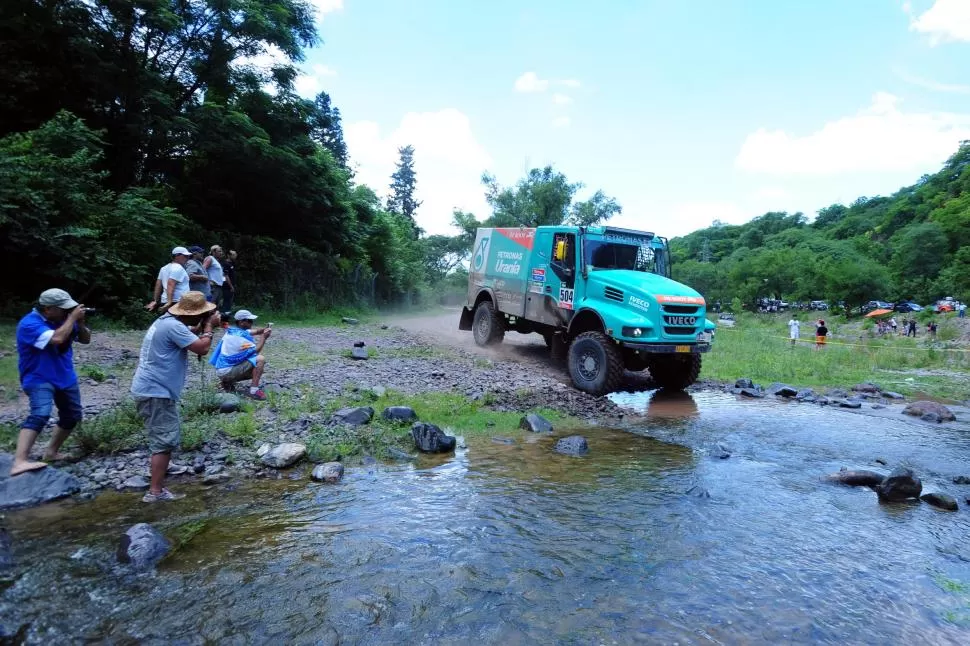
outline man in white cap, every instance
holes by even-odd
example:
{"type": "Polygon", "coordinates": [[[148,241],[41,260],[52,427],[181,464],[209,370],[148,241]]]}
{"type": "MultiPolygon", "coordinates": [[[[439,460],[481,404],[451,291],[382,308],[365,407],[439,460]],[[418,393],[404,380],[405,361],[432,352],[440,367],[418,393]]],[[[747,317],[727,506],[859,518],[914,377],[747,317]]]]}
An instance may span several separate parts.
{"type": "Polygon", "coordinates": [[[58,411],[58,421],[43,458],[50,461],[64,459],[58,451],[70,433],[82,419],[82,409],[77,377],[73,363],[73,342],[90,343],[91,332],[85,323],[85,308],[72,299],[68,292],[60,289],[48,289],[39,296],[37,308],[20,320],[16,333],[21,387],[29,398],[30,412],[20,431],[10,476],[46,467],[46,463],[30,461],[29,454],[38,435],[48,422],[55,403],[58,411]]]}
{"type": "Polygon", "coordinates": [[[254,321],[258,318],[251,311],[243,309],[238,311],[234,317],[237,327],[230,328],[217,346],[210,361],[215,368],[225,390],[232,391],[236,382],[251,378],[250,397],[257,400],[266,400],[266,395],[260,387],[260,382],[265,366],[265,358],[261,353],[266,341],[270,338],[272,331],[270,327],[253,329],[254,321]],[[257,342],[254,336],[261,337],[257,342]]]}
{"type": "Polygon", "coordinates": [[[152,311],[158,308],[159,313],[163,313],[183,296],[189,289],[189,276],[185,269],[186,262],[193,256],[184,246],[177,246],[172,251],[172,262],[161,268],[158,274],[154,289],[152,301],[146,305],[145,310],[152,311]]]}
{"type": "Polygon", "coordinates": [[[172,452],[180,447],[180,429],[179,402],[186,378],[188,350],[202,357],[209,352],[214,328],[219,325],[219,316],[214,303],[208,303],[201,292],[189,291],[163,315],[154,322],[145,335],[131,389],[140,416],[145,420],[150,453],[150,488],[143,498],[144,502],[173,501],[185,496],[180,494],[174,494],[163,486],[172,452]],[[202,332],[198,337],[193,331],[201,327],[202,332]]]}

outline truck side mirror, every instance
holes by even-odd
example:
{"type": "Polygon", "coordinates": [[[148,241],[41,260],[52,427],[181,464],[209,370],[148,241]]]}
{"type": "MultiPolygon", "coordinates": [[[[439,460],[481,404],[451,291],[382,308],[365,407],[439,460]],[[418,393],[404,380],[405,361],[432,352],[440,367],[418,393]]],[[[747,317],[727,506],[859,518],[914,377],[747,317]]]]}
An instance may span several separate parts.
{"type": "Polygon", "coordinates": [[[565,260],[566,254],[566,242],[564,239],[556,242],[554,252],[554,260],[561,262],[565,260]]]}

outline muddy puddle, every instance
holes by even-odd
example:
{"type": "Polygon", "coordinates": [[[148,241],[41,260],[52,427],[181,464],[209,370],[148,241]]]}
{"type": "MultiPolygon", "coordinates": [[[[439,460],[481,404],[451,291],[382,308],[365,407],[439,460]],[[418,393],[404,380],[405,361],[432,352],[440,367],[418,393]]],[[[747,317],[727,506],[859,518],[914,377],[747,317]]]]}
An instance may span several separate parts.
{"type": "Polygon", "coordinates": [[[187,500],[165,506],[144,506],[134,494],[106,494],[89,503],[61,503],[6,516],[14,541],[17,577],[0,595],[0,621],[6,629],[28,623],[31,642],[196,643],[508,644],[609,643],[969,643],[970,639],[970,516],[964,501],[970,487],[951,484],[953,475],[970,474],[970,448],[965,429],[838,413],[818,407],[741,401],[715,392],[669,397],[643,393],[615,395],[615,401],[647,416],[624,428],[584,429],[591,452],[581,459],[552,453],[555,437],[515,436],[512,444],[488,437],[473,438],[455,455],[408,464],[352,467],[338,486],[289,479],[189,490],[187,500]],[[819,476],[844,466],[885,471],[897,464],[909,465],[923,478],[925,491],[946,490],[961,501],[961,510],[950,514],[923,504],[880,505],[871,491],[821,484],[819,476]],[[119,533],[135,522],[150,522],[170,534],[185,521],[194,522],[193,537],[153,573],[135,574],[112,564],[119,533]]]}

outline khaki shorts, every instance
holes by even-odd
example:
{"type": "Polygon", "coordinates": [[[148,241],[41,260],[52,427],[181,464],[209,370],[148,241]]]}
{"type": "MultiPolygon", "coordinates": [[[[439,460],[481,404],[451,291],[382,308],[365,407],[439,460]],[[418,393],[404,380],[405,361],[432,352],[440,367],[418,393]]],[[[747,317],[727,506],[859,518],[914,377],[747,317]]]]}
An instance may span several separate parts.
{"type": "Polygon", "coordinates": [[[170,453],[180,448],[180,425],[179,406],[177,401],[166,398],[135,398],[138,414],[145,420],[151,454],[170,453]]]}
{"type": "Polygon", "coordinates": [[[246,360],[241,363],[234,366],[227,372],[224,374],[218,376],[224,382],[233,383],[250,378],[254,369],[254,365],[250,361],[246,360]]]}

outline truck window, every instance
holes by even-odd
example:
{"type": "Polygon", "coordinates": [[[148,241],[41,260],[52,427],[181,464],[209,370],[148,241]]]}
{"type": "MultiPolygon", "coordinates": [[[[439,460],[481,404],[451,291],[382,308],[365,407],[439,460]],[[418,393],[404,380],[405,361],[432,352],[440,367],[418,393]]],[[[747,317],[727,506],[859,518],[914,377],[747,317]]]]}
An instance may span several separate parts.
{"type": "Polygon", "coordinates": [[[554,235],[550,255],[551,260],[550,267],[563,283],[571,283],[575,275],[576,253],[576,240],[574,234],[558,233],[554,235]],[[557,249],[561,243],[565,243],[564,255],[562,260],[555,260],[557,249]]]}
{"type": "Polygon", "coordinates": [[[648,243],[640,245],[592,240],[587,240],[586,247],[587,265],[592,269],[619,269],[659,273],[657,253],[648,243]]]}

